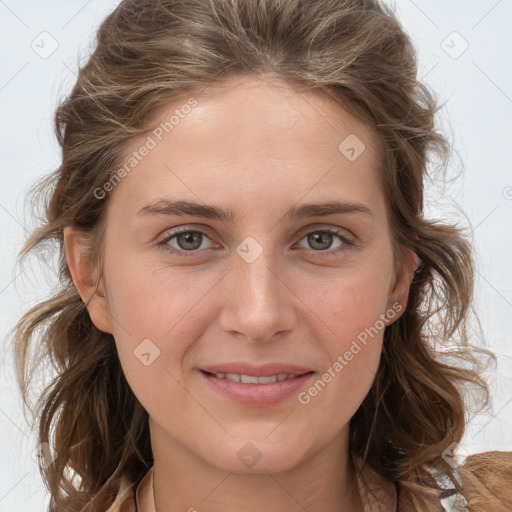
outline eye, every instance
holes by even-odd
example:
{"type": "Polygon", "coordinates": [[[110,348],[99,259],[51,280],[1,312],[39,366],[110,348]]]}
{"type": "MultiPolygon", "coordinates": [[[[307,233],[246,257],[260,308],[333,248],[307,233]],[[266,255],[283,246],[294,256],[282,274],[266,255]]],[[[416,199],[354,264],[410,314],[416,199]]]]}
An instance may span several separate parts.
{"type": "MultiPolygon", "coordinates": [[[[201,249],[205,249],[203,242],[210,239],[205,231],[194,229],[181,229],[167,234],[157,245],[170,253],[180,256],[189,257],[197,256],[201,249]]],[[[326,253],[325,256],[330,256],[346,249],[351,246],[356,245],[342,232],[335,229],[323,229],[319,230],[311,231],[301,238],[301,240],[306,240],[314,253],[326,253]],[[342,243],[337,246],[334,250],[329,250],[335,238],[338,238],[342,243]]]]}
{"type": "Polygon", "coordinates": [[[325,252],[327,256],[335,254],[348,248],[349,247],[354,245],[354,242],[352,241],[340,231],[335,229],[324,229],[312,231],[305,235],[302,240],[306,239],[307,242],[315,253],[321,252],[325,252]],[[342,243],[332,250],[328,250],[330,249],[335,238],[338,238],[342,243]]]}
{"type": "Polygon", "coordinates": [[[174,254],[181,256],[195,256],[197,251],[201,248],[204,238],[208,238],[207,234],[200,230],[192,230],[188,229],[174,232],[170,234],[160,241],[158,245],[174,254]],[[169,242],[174,241],[178,246],[177,248],[169,242]]]}

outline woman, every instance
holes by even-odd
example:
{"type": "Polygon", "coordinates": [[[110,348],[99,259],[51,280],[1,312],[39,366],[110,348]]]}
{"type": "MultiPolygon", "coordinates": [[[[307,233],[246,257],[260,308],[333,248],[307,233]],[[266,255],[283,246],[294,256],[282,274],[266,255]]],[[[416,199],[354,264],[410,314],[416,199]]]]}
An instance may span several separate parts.
{"type": "Polygon", "coordinates": [[[58,108],[55,127],[63,152],[61,167],[36,190],[48,195],[46,223],[28,239],[23,256],[47,240],[56,240],[61,250],[61,288],[55,296],[31,309],[18,323],[15,338],[20,384],[25,398],[35,363],[28,355],[33,344],[58,368],[58,376],[43,392],[36,412],[43,454],[41,468],[51,494],[50,511],[298,510],[369,511],[511,510],[512,503],[504,488],[512,473],[511,455],[498,452],[475,455],[459,468],[454,453],[465,429],[465,385],[488,390],[478,371],[484,352],[468,347],[466,326],[473,289],[472,249],[461,228],[423,218],[423,185],[430,156],[447,157],[448,143],[434,130],[435,100],[417,79],[414,48],[392,13],[375,0],[187,0],[125,0],[100,26],[96,49],[80,72],[72,94],[58,108]]]}

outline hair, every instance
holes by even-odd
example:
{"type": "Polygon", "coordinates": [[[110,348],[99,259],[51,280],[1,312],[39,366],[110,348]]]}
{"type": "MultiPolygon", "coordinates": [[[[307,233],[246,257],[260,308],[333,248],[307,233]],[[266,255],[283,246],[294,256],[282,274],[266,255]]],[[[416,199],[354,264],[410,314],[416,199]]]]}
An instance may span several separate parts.
{"type": "MultiPolygon", "coordinates": [[[[60,167],[32,187],[32,195],[44,208],[43,220],[28,238],[19,256],[22,260],[42,244],[54,243],[59,251],[59,287],[51,297],[31,308],[16,324],[13,337],[18,379],[25,405],[30,408],[29,395],[34,374],[50,361],[57,374],[38,396],[33,416],[37,421],[39,443],[49,443],[59,456],[40,472],[50,492],[50,512],[107,510],[122,490],[134,489],[153,461],[147,413],[135,397],[123,373],[112,335],[96,329],[71,278],[63,245],[63,228],[71,225],[88,237],[88,254],[101,274],[105,219],[109,196],[99,200],[95,193],[126,160],[126,149],[133,137],[148,132],[148,120],[158,107],[234,77],[251,77],[275,80],[303,90],[320,90],[368,125],[377,136],[381,157],[380,177],[386,201],[396,270],[403,268],[402,247],[411,248],[421,260],[410,286],[408,302],[403,314],[385,329],[381,361],[372,387],[350,422],[350,451],[398,486],[400,499],[414,510],[427,510],[431,499],[443,489],[434,473],[448,475],[456,489],[463,492],[452,467],[442,455],[463,437],[469,405],[465,391],[476,388],[486,405],[489,391],[482,377],[482,357],[491,353],[470,345],[474,271],[471,241],[463,228],[423,217],[424,183],[429,176],[429,165],[437,159],[446,169],[450,152],[448,141],[434,128],[439,105],[432,92],[418,80],[415,48],[391,9],[374,0],[124,0],[99,26],[95,48],[80,72],[71,93],[59,103],[55,116],[55,132],[63,153],[60,167]]],[[[472,510],[505,510],[483,486],[472,510]]]]}

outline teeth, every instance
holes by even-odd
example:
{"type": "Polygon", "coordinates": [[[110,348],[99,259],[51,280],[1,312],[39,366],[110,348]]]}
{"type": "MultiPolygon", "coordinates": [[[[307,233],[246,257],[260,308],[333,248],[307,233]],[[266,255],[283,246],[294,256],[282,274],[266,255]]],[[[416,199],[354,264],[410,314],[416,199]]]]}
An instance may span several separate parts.
{"type": "Polygon", "coordinates": [[[247,375],[242,375],[244,374],[240,375],[240,382],[243,383],[254,384],[258,384],[259,379],[260,378],[247,375]]]}
{"type": "Polygon", "coordinates": [[[282,381],[290,379],[297,377],[297,374],[284,374],[286,373],[270,376],[265,376],[259,377],[248,375],[243,374],[223,373],[216,373],[215,376],[220,379],[226,379],[235,382],[239,382],[247,384],[267,384],[274,383],[278,381],[282,381]]]}
{"type": "Polygon", "coordinates": [[[273,383],[277,382],[277,376],[275,375],[273,376],[258,377],[257,379],[256,379],[258,383],[265,384],[269,383],[273,383]]]}

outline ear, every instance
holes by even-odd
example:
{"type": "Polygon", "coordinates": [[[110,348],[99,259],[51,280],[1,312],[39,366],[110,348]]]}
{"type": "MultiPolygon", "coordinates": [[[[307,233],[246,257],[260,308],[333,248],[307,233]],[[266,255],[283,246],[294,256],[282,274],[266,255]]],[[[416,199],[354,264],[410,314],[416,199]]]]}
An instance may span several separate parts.
{"type": "Polygon", "coordinates": [[[87,250],[87,241],[86,234],[69,226],[64,228],[63,234],[65,253],[66,258],[73,282],[77,290],[86,306],[93,324],[100,330],[112,334],[113,332],[113,326],[106,295],[103,285],[103,279],[97,283],[98,273],[94,267],[91,256],[87,250]]]}
{"type": "Polygon", "coordinates": [[[401,307],[400,311],[403,313],[406,309],[409,293],[411,283],[414,277],[414,273],[420,262],[420,260],[416,253],[409,247],[403,247],[402,250],[403,258],[404,262],[398,272],[394,283],[391,288],[388,300],[388,307],[398,303],[401,307]]]}

